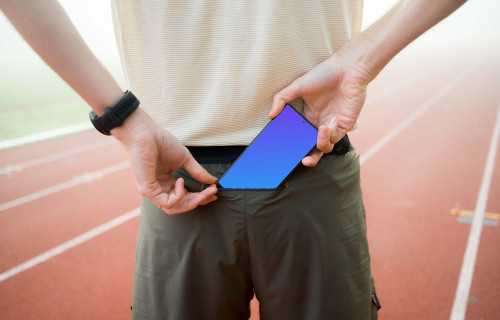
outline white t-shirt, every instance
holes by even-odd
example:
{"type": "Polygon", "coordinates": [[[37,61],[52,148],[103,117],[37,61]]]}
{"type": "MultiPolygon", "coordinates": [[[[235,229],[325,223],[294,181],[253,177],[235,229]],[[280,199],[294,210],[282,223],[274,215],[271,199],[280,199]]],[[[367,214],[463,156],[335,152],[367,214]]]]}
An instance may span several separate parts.
{"type": "Polygon", "coordinates": [[[160,1],[112,0],[112,7],[116,38],[129,88],[140,99],[142,108],[157,122],[171,132],[186,146],[248,145],[269,121],[268,115],[274,94],[329,57],[346,41],[361,30],[362,0],[251,0],[164,0],[160,1]]]}

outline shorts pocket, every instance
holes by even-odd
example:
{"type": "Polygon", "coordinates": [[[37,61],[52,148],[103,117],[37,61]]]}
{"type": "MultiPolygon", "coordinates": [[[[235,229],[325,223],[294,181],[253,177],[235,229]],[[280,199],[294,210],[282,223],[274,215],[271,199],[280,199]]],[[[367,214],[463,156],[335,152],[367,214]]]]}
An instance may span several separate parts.
{"type": "Polygon", "coordinates": [[[282,185],[276,188],[220,188],[219,191],[225,192],[224,191],[228,192],[232,191],[245,192],[276,192],[287,188],[289,186],[285,185],[282,185]]]}

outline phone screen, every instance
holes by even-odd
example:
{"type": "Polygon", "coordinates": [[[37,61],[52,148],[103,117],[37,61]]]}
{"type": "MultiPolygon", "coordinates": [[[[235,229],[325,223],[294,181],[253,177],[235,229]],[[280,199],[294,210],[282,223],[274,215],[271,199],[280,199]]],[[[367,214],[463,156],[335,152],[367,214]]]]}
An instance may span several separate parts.
{"type": "Polygon", "coordinates": [[[246,189],[268,189],[277,188],[297,166],[300,162],[316,145],[318,130],[298,112],[287,104],[280,114],[268,124],[218,181],[218,185],[223,188],[246,189]]]}

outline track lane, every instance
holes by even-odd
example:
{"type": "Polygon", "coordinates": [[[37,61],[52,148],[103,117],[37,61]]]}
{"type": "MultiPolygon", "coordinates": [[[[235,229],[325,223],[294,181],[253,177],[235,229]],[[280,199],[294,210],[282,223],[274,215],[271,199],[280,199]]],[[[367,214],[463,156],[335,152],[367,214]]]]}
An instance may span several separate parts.
{"type": "MultiPolygon", "coordinates": [[[[397,69],[391,68],[380,75],[381,81],[377,78],[369,88],[366,102],[360,117],[360,128],[350,135],[358,152],[362,154],[369,148],[379,141],[384,135],[406,118],[409,114],[431,98],[438,91],[447,84],[449,79],[455,79],[450,74],[450,66],[441,64],[434,62],[420,65],[416,71],[412,72],[406,71],[402,72],[397,69]],[[391,89],[393,86],[398,87],[398,91],[393,93],[391,89]],[[430,76],[434,73],[431,70],[438,72],[439,76],[430,76]],[[388,96],[383,93],[386,91],[392,92],[388,96]]],[[[398,61],[400,65],[412,56],[403,55],[402,61],[398,61]]]]}
{"type": "Polygon", "coordinates": [[[132,297],[132,281],[135,245],[139,219],[134,219],[128,222],[35,267],[0,284],[0,307],[2,311],[1,319],[130,319],[131,315],[130,308],[132,297]]]}
{"type": "Polygon", "coordinates": [[[140,208],[136,208],[88,231],[59,245],[36,256],[0,274],[0,283],[14,276],[32,268],[53,258],[71,249],[116,227],[130,220],[138,217],[140,213],[140,208]]]}
{"type": "Polygon", "coordinates": [[[101,141],[107,138],[94,131],[90,130],[91,131],[85,131],[75,134],[55,138],[36,143],[16,147],[0,151],[0,167],[21,162],[42,156],[51,155],[77,146],[86,144],[95,141],[101,141]]]}
{"type": "Polygon", "coordinates": [[[106,222],[127,211],[138,206],[140,200],[131,171],[128,169],[121,172],[109,175],[102,179],[89,184],[83,184],[68,190],[51,195],[9,210],[0,215],[0,272],[3,272],[101,224],[106,222]],[[115,190],[119,185],[121,190],[115,190]]]}
{"type": "Polygon", "coordinates": [[[12,165],[14,168],[18,168],[18,170],[22,170],[27,168],[34,167],[38,165],[53,162],[60,161],[64,161],[68,158],[71,158],[75,155],[88,152],[103,147],[116,143],[116,140],[110,139],[107,139],[99,141],[94,141],[90,143],[84,144],[70,148],[60,152],[58,152],[48,155],[35,158],[12,165]]]}
{"type": "MultiPolygon", "coordinates": [[[[500,239],[500,220],[499,225],[493,226],[483,225],[480,247],[479,247],[473,279],[466,311],[466,319],[493,319],[491,315],[500,315],[500,305],[498,302],[500,295],[500,269],[499,265],[500,239]]],[[[496,154],[495,168],[492,178],[492,182],[486,208],[486,212],[495,213],[500,213],[500,152],[496,154]]]]}
{"type": "Polygon", "coordinates": [[[60,192],[64,191],[85,183],[90,183],[96,180],[102,179],[108,175],[127,169],[130,165],[128,161],[123,161],[107,167],[91,172],[84,173],[80,175],[75,175],[72,179],[64,181],[55,185],[53,185],[14,199],[10,201],[0,204],[0,212],[5,211],[42,198],[60,192]]]}
{"type": "Polygon", "coordinates": [[[465,318],[466,309],[469,299],[470,289],[474,272],[483,226],[485,219],[486,208],[490,189],[491,181],[493,175],[495,160],[498,149],[498,145],[500,141],[500,108],[498,108],[495,119],[495,125],[491,135],[486,161],[475,208],[471,223],[471,225],[458,283],[450,320],[461,320],[465,318]]]}
{"type": "MultiPolygon", "coordinates": [[[[475,92],[472,99],[458,99],[438,105],[439,115],[444,115],[445,122],[437,123],[436,119],[427,120],[427,113],[418,122],[418,127],[435,128],[454,122],[457,113],[459,123],[446,131],[430,130],[423,136],[410,127],[394,140],[387,148],[362,167],[362,177],[369,225],[368,229],[374,269],[379,292],[384,305],[380,318],[389,319],[421,318],[419,313],[410,313],[416,309],[413,304],[430,309],[431,318],[441,319],[439,309],[445,309],[447,301],[446,295],[439,293],[439,287],[447,285],[454,277],[453,270],[448,276],[441,268],[451,261],[456,264],[463,254],[461,243],[470,226],[457,224],[455,217],[449,216],[449,210],[458,200],[462,206],[475,205],[475,198],[466,196],[471,193],[476,194],[480,179],[471,168],[480,160],[468,155],[483,153],[479,137],[488,130],[488,113],[480,117],[470,115],[470,107],[482,99],[475,92]],[[425,137],[442,143],[429,149],[431,157],[420,159],[415,152],[430,147],[422,142],[425,137]],[[397,258],[408,255],[417,258],[429,258],[429,265],[409,259],[405,261],[394,260],[392,265],[387,263],[392,254],[397,258]],[[438,227],[438,231],[450,229],[454,231],[451,237],[440,235],[430,228],[429,221],[438,227]],[[464,138],[464,124],[471,125],[474,139],[464,138]],[[414,266],[421,266],[421,274],[416,275],[410,272],[404,278],[400,278],[414,266]],[[447,188],[437,188],[436,180],[445,181],[447,188]],[[387,184],[387,172],[395,176],[387,184]],[[409,246],[404,241],[409,238],[416,241],[409,246]],[[419,174],[418,168],[425,168],[426,175],[419,174]],[[424,232],[416,237],[413,231],[417,229],[424,232]],[[420,278],[424,282],[420,287],[410,286],[418,284],[420,278]],[[406,245],[403,249],[393,248],[402,244],[406,245]],[[421,243],[420,237],[430,237],[421,243]],[[418,193],[413,185],[418,185],[418,193]],[[387,212],[397,212],[391,216],[387,212]],[[444,253],[442,257],[436,253],[444,253]],[[420,208],[421,203],[427,204],[420,208]],[[451,145],[451,150],[445,149],[451,145]],[[438,292],[433,296],[428,294],[438,292]],[[403,280],[398,282],[394,278],[403,280]]],[[[116,266],[94,264],[92,269],[88,267],[94,260],[83,255],[78,255],[78,264],[68,261],[66,253],[56,259],[5,282],[19,284],[4,291],[3,282],[0,286],[0,298],[9,297],[2,309],[15,307],[17,313],[8,313],[24,318],[40,319],[40,314],[56,315],[62,318],[91,318],[122,319],[130,315],[129,310],[123,313],[123,306],[130,302],[131,287],[125,288],[124,283],[131,285],[131,273],[115,278],[116,266]],[[94,272],[108,280],[105,290],[111,295],[99,295],[89,279],[94,272]],[[107,305],[101,301],[117,301],[117,313],[107,313],[107,305]],[[71,277],[58,276],[62,265],[72,270],[71,277]],[[78,298],[78,303],[60,303],[69,296],[78,298]],[[62,312],[53,311],[53,305],[61,306],[62,312]],[[33,303],[35,312],[27,314],[33,303]],[[38,297],[46,296],[43,301],[37,301],[38,297]],[[50,291],[57,291],[58,295],[54,297],[50,291]],[[9,296],[8,292],[17,292],[15,296],[9,296]],[[27,282],[28,272],[33,272],[27,282]]],[[[366,139],[378,139],[372,130],[367,130],[371,120],[361,121],[361,128],[352,135],[356,147],[362,154],[366,139]]],[[[71,254],[89,246],[90,255],[116,243],[100,242],[101,237],[67,252],[71,254]]],[[[134,244],[137,227],[125,230],[129,225],[113,230],[119,235],[119,239],[133,238],[134,244]]],[[[391,96],[378,102],[375,114],[390,108],[398,97],[391,96]]],[[[397,115],[404,115],[419,105],[413,102],[397,115]]],[[[469,88],[465,86],[455,94],[461,97],[467,94],[469,88]]],[[[117,268],[122,269],[132,266],[129,260],[117,268]]],[[[428,95],[423,91],[416,90],[415,97],[428,95]]],[[[89,190],[85,196],[101,197],[89,190]]],[[[394,123],[403,118],[394,116],[390,120],[394,123]]],[[[442,74],[438,83],[450,75],[442,74]]],[[[54,218],[52,227],[61,222],[54,218]]],[[[387,131],[391,126],[377,126],[387,131]]],[[[63,210],[64,206],[58,206],[54,211],[63,210]]],[[[405,91],[403,97],[412,100],[405,91]]],[[[95,202],[95,208],[104,204],[95,202]]],[[[24,236],[31,235],[28,229],[24,236]]],[[[430,113],[434,114],[435,109],[431,108],[430,113]]],[[[480,88],[485,83],[477,83],[480,88]]],[[[380,130],[379,138],[384,132],[380,130]]]]}
{"type": "Polygon", "coordinates": [[[0,175],[0,205],[13,200],[67,181],[76,180],[79,176],[83,176],[88,173],[97,171],[104,168],[127,160],[125,150],[118,144],[112,144],[84,153],[58,160],[59,161],[44,163],[33,167],[29,167],[19,172],[13,172],[10,178],[6,175],[0,175]]]}
{"type": "MultiPolygon", "coordinates": [[[[109,156],[105,154],[113,153],[109,151],[117,148],[117,146],[111,146],[111,148],[108,147],[103,150],[96,150],[90,153],[91,154],[91,158],[109,159],[110,156],[109,156]],[[96,155],[94,156],[92,158],[92,155],[96,155]]],[[[27,226],[23,227],[30,231],[27,233],[31,234],[39,227],[40,227],[39,223],[40,222],[35,219],[35,226],[29,226],[29,222],[27,226]]],[[[91,139],[94,139],[93,135],[86,133],[84,134],[79,135],[79,138],[83,138],[88,139],[90,140],[85,143],[88,144],[92,144],[91,139]]],[[[15,237],[15,235],[9,233],[5,233],[6,238],[10,238],[17,242],[18,241],[23,241],[15,237]]],[[[53,176],[55,172],[59,173],[62,171],[58,167],[56,171],[52,170],[51,174],[49,175],[53,176]]],[[[74,161],[79,163],[81,162],[87,168],[88,163],[85,163],[85,161],[74,161]]],[[[37,251],[33,247],[32,250],[28,250],[27,252],[33,253],[37,251]]],[[[46,169],[42,166],[43,167],[38,167],[35,169],[39,170],[43,170],[46,169]]],[[[65,148],[60,148],[60,144],[59,147],[62,151],[58,151],[60,152],[64,152],[65,148]]],[[[21,178],[23,177],[18,174],[17,173],[16,178],[21,178]]],[[[400,88],[405,87],[400,84],[399,82],[398,87],[400,88]]],[[[49,141],[46,143],[50,144],[53,144],[53,141],[49,141]]],[[[50,148],[42,148],[43,150],[47,150],[52,148],[48,147],[50,148]]],[[[21,161],[28,161],[25,159],[18,159],[21,161]]],[[[48,221],[53,221],[50,217],[49,219],[45,219],[48,221]]],[[[17,262],[20,262],[20,257],[18,256],[17,262]]],[[[56,199],[58,199],[58,197],[64,197],[63,195],[59,195],[56,199]]],[[[21,215],[20,217],[21,220],[25,220],[21,215]]],[[[71,192],[79,192],[78,190],[74,190],[71,192]]],[[[94,138],[97,139],[102,137],[99,136],[94,138]]],[[[83,157],[86,155],[79,155],[79,157],[83,157]]],[[[31,211],[29,207],[26,211],[31,211]]],[[[36,232],[35,232],[35,236],[39,236],[36,232]]],[[[42,179],[40,180],[46,181],[46,179],[42,179]]],[[[30,172],[23,172],[27,174],[30,172]]],[[[43,206],[43,202],[42,204],[39,206],[43,206]]],[[[59,215],[58,218],[62,218],[59,215]]],[[[47,246],[48,245],[43,246],[46,248],[47,246]]],[[[60,140],[65,140],[64,138],[60,140]]],[[[39,237],[43,237],[43,235],[42,235],[39,237]]],[[[23,211],[25,210],[21,210],[19,211],[23,211]]],[[[24,250],[20,250],[18,251],[22,251],[24,250]]],[[[8,243],[8,240],[7,242],[4,243],[8,243]]],[[[408,82],[411,83],[411,81],[408,82]]],[[[23,258],[25,258],[24,255],[23,258]]],[[[102,149],[104,148],[99,148],[102,149]]],[[[43,156],[45,155],[40,155],[43,156]]],[[[18,249],[20,248],[15,248],[18,249]]]]}
{"type": "MultiPolygon", "coordinates": [[[[487,107],[497,98],[491,98],[486,95],[470,95],[466,89],[470,88],[470,81],[465,81],[454,92],[452,96],[447,97],[421,117],[418,122],[403,132],[377,156],[362,168],[363,187],[367,209],[369,240],[371,247],[374,275],[384,308],[380,311],[383,319],[428,319],[446,319],[450,312],[469,228],[465,225],[459,225],[449,214],[451,206],[458,201],[466,205],[475,203],[485,158],[485,148],[493,125],[491,117],[496,108],[487,107]],[[469,126],[473,118],[483,124],[484,132],[470,134],[469,126]],[[472,108],[479,100],[484,107],[480,115],[472,108]],[[473,157],[464,156],[464,150],[470,155],[477,155],[473,157]]],[[[484,83],[477,81],[475,89],[479,92],[484,83]]],[[[470,76],[476,80],[479,73],[470,76]]]]}

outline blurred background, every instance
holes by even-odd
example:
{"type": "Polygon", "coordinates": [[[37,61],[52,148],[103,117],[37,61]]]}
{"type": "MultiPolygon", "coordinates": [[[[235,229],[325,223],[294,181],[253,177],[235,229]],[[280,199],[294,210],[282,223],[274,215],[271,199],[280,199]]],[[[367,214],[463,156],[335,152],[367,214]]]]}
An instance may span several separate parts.
{"type": "MultiPolygon", "coordinates": [[[[24,135],[31,134],[72,124],[87,123],[88,107],[57,75],[50,70],[22,39],[4,16],[0,14],[0,120],[2,124],[0,128],[0,140],[12,139],[24,135]]],[[[493,0],[471,0],[451,16],[410,45],[401,55],[411,54],[432,57],[432,53],[441,54],[465,55],[485,51],[491,52],[500,46],[500,2],[493,0]]],[[[122,87],[126,87],[114,38],[109,1],[95,0],[61,0],[62,4],[79,31],[92,50],[115,77],[122,87]]],[[[367,27],[388,10],[397,1],[391,0],[366,0],[364,8],[363,28],[367,27]]]]}
{"type": "MultiPolygon", "coordinates": [[[[362,177],[373,271],[383,306],[379,319],[449,319],[470,227],[470,221],[477,199],[500,98],[500,0],[469,0],[457,11],[404,49],[369,86],[367,103],[360,118],[360,128],[349,136],[361,156],[362,177]]],[[[138,224],[139,197],[124,152],[118,143],[95,132],[88,121],[89,108],[82,99],[40,60],[5,18],[0,13],[0,311],[0,319],[125,319],[130,317],[134,247],[138,224]],[[43,137],[55,137],[62,132],[74,134],[50,140],[39,140],[43,137]],[[121,193],[111,192],[119,184],[121,193]]],[[[500,234],[498,224],[500,216],[500,157],[496,157],[474,282],[468,300],[467,319],[500,319],[500,234]]],[[[115,43],[109,2],[100,0],[60,0],[63,6],[86,42],[125,90],[126,85],[115,43]]],[[[381,16],[397,1],[391,0],[365,0],[363,22],[364,29],[381,16]]],[[[257,320],[258,304],[254,299],[252,319],[257,320]]]]}
{"type": "MultiPolygon", "coordinates": [[[[49,68],[27,44],[2,13],[0,17],[0,89],[0,119],[3,123],[0,129],[0,140],[5,140],[73,124],[88,123],[88,114],[89,108],[82,99],[49,68]]],[[[81,1],[62,0],[61,3],[86,42],[123,88],[126,87],[115,42],[110,6],[110,2],[97,0],[81,1]]]]}

